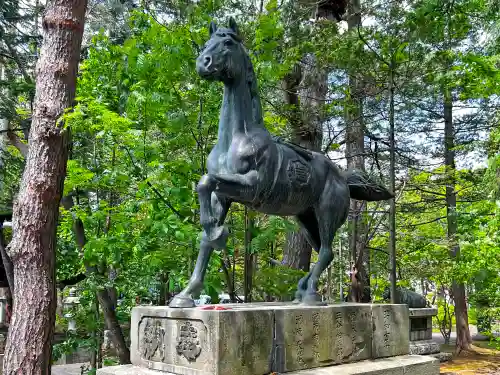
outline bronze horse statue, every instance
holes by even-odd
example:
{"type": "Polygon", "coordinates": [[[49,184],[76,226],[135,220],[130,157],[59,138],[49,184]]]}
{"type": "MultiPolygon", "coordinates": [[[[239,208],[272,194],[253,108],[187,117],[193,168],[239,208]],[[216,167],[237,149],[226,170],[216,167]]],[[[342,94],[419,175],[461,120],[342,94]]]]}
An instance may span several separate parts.
{"type": "Polygon", "coordinates": [[[237,202],[261,213],[283,216],[294,216],[310,244],[319,254],[318,261],[307,275],[299,281],[295,301],[307,304],[321,304],[321,298],[317,291],[320,276],[333,260],[332,243],[335,233],[346,220],[348,215],[350,198],[371,201],[386,200],[394,197],[389,191],[364,174],[353,171],[344,172],[324,155],[281,140],[271,135],[264,124],[256,79],[251,61],[239,35],[235,20],[231,17],[228,28],[218,28],[213,21],[209,27],[210,37],[196,61],[197,72],[203,79],[221,81],[224,85],[224,95],[221,109],[217,142],[207,158],[207,173],[201,178],[197,187],[200,206],[200,220],[203,230],[199,254],[193,274],[186,288],[171,300],[169,307],[194,307],[192,294],[200,292],[211,254],[215,248],[225,248],[229,232],[224,223],[231,204],[237,202]]]}

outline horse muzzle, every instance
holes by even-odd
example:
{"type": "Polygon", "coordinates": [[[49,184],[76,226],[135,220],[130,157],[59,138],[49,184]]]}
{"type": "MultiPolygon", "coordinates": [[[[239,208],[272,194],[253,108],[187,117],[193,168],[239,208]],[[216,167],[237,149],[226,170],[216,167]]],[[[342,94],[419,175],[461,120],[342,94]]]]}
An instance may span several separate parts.
{"type": "Polygon", "coordinates": [[[199,75],[203,78],[208,79],[212,78],[213,79],[217,78],[218,71],[214,66],[213,61],[211,57],[207,55],[202,55],[197,58],[196,63],[196,70],[199,75]]]}

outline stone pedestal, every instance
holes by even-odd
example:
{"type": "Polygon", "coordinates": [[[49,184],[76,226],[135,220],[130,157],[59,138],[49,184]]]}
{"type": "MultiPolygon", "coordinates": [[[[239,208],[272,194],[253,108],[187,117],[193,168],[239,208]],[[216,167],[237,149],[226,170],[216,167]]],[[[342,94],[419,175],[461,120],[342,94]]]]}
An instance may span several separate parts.
{"type": "MultiPolygon", "coordinates": [[[[286,303],[257,303],[213,305],[182,309],[174,309],[166,307],[137,307],[132,310],[131,344],[131,356],[132,366],[122,366],[99,370],[97,374],[206,375],[263,375],[272,373],[309,374],[309,370],[322,371],[326,374],[368,374],[373,372],[337,372],[350,369],[365,370],[374,363],[398,364],[392,358],[409,358],[409,311],[406,305],[344,303],[325,306],[305,306],[286,303]],[[344,367],[349,363],[359,363],[359,366],[344,367]]],[[[425,375],[433,375],[439,373],[431,371],[425,375]]],[[[387,374],[399,374],[399,372],[387,372],[387,374]]],[[[418,361],[422,358],[418,356],[413,359],[418,361]]],[[[404,372],[409,375],[418,372],[404,372]]]]}
{"type": "Polygon", "coordinates": [[[409,308],[410,330],[409,334],[410,340],[410,354],[423,355],[439,353],[440,351],[440,345],[432,340],[432,317],[437,315],[437,309],[433,308],[409,308]]]}
{"type": "MultiPolygon", "coordinates": [[[[301,370],[288,373],[290,375],[439,375],[439,362],[436,358],[410,355],[402,356],[377,359],[324,367],[313,369],[301,370]]],[[[124,366],[116,366],[105,368],[98,370],[98,375],[175,375],[175,374],[156,371],[132,365],[126,365],[124,366]]]]}
{"type": "Polygon", "coordinates": [[[183,375],[231,375],[235,374],[252,375],[288,372],[370,359],[409,354],[408,308],[404,305],[377,305],[348,303],[324,306],[305,306],[282,303],[256,303],[215,305],[184,309],[173,309],[166,307],[136,307],[132,311],[131,352],[131,361],[136,366],[183,375]]]}

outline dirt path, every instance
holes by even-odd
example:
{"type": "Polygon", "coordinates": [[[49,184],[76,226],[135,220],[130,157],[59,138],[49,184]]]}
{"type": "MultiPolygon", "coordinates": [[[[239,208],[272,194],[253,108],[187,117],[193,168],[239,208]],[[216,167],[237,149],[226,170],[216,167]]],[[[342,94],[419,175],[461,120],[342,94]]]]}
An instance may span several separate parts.
{"type": "MultiPolygon", "coordinates": [[[[458,357],[454,357],[451,361],[442,364],[440,373],[443,374],[470,375],[500,375],[500,352],[487,347],[487,343],[482,342],[480,343],[474,343],[472,352],[462,352],[458,357]]],[[[442,345],[442,351],[454,352],[454,346],[446,346],[442,345]]]]}

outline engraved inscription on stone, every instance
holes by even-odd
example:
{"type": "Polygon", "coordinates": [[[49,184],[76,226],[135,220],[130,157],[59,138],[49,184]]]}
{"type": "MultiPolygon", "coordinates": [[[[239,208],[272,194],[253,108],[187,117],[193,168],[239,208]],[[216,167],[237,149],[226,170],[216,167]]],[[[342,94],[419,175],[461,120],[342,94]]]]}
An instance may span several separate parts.
{"type": "Polygon", "coordinates": [[[304,356],[304,333],[303,329],[304,323],[304,318],[302,314],[297,314],[295,318],[295,331],[296,357],[297,363],[301,366],[305,365],[304,356]]]}
{"type": "Polygon", "coordinates": [[[249,313],[247,322],[251,323],[244,326],[241,331],[241,339],[239,343],[240,349],[238,352],[239,361],[242,368],[251,367],[260,362],[262,357],[259,345],[260,337],[254,333],[258,332],[262,332],[262,327],[264,327],[266,323],[261,314],[249,313]]]}
{"type": "Polygon", "coordinates": [[[321,360],[320,355],[320,338],[319,334],[320,330],[320,317],[319,312],[313,312],[312,317],[313,330],[312,331],[312,348],[314,360],[319,362],[321,360]]]}
{"type": "Polygon", "coordinates": [[[335,346],[337,351],[337,355],[336,357],[338,361],[342,360],[344,356],[343,345],[344,347],[343,338],[343,333],[342,329],[343,325],[343,320],[342,313],[338,310],[335,314],[335,346]]]}
{"type": "Polygon", "coordinates": [[[390,323],[392,319],[391,314],[391,310],[387,309],[384,309],[383,312],[384,332],[384,346],[386,349],[390,348],[390,339],[391,341],[390,332],[391,327],[390,323]]]}
{"type": "Polygon", "coordinates": [[[144,359],[148,360],[152,360],[156,353],[159,352],[160,359],[163,361],[165,357],[165,345],[164,341],[165,331],[161,324],[161,321],[152,319],[146,319],[146,322],[144,330],[144,334],[141,343],[141,354],[144,359]]]}
{"type": "Polygon", "coordinates": [[[201,348],[198,336],[198,330],[188,321],[181,325],[177,341],[176,349],[178,354],[184,356],[189,362],[195,361],[201,352],[201,348]]]}
{"type": "Polygon", "coordinates": [[[374,304],[372,307],[372,321],[374,327],[372,345],[372,358],[379,358],[403,355],[409,354],[409,335],[410,331],[409,324],[408,308],[407,305],[397,304],[374,304]]]}
{"type": "Polygon", "coordinates": [[[351,359],[358,356],[365,348],[365,344],[362,339],[359,339],[357,328],[357,323],[360,318],[357,310],[353,310],[348,314],[348,318],[350,327],[350,336],[352,347],[352,351],[349,357],[351,359]]]}

